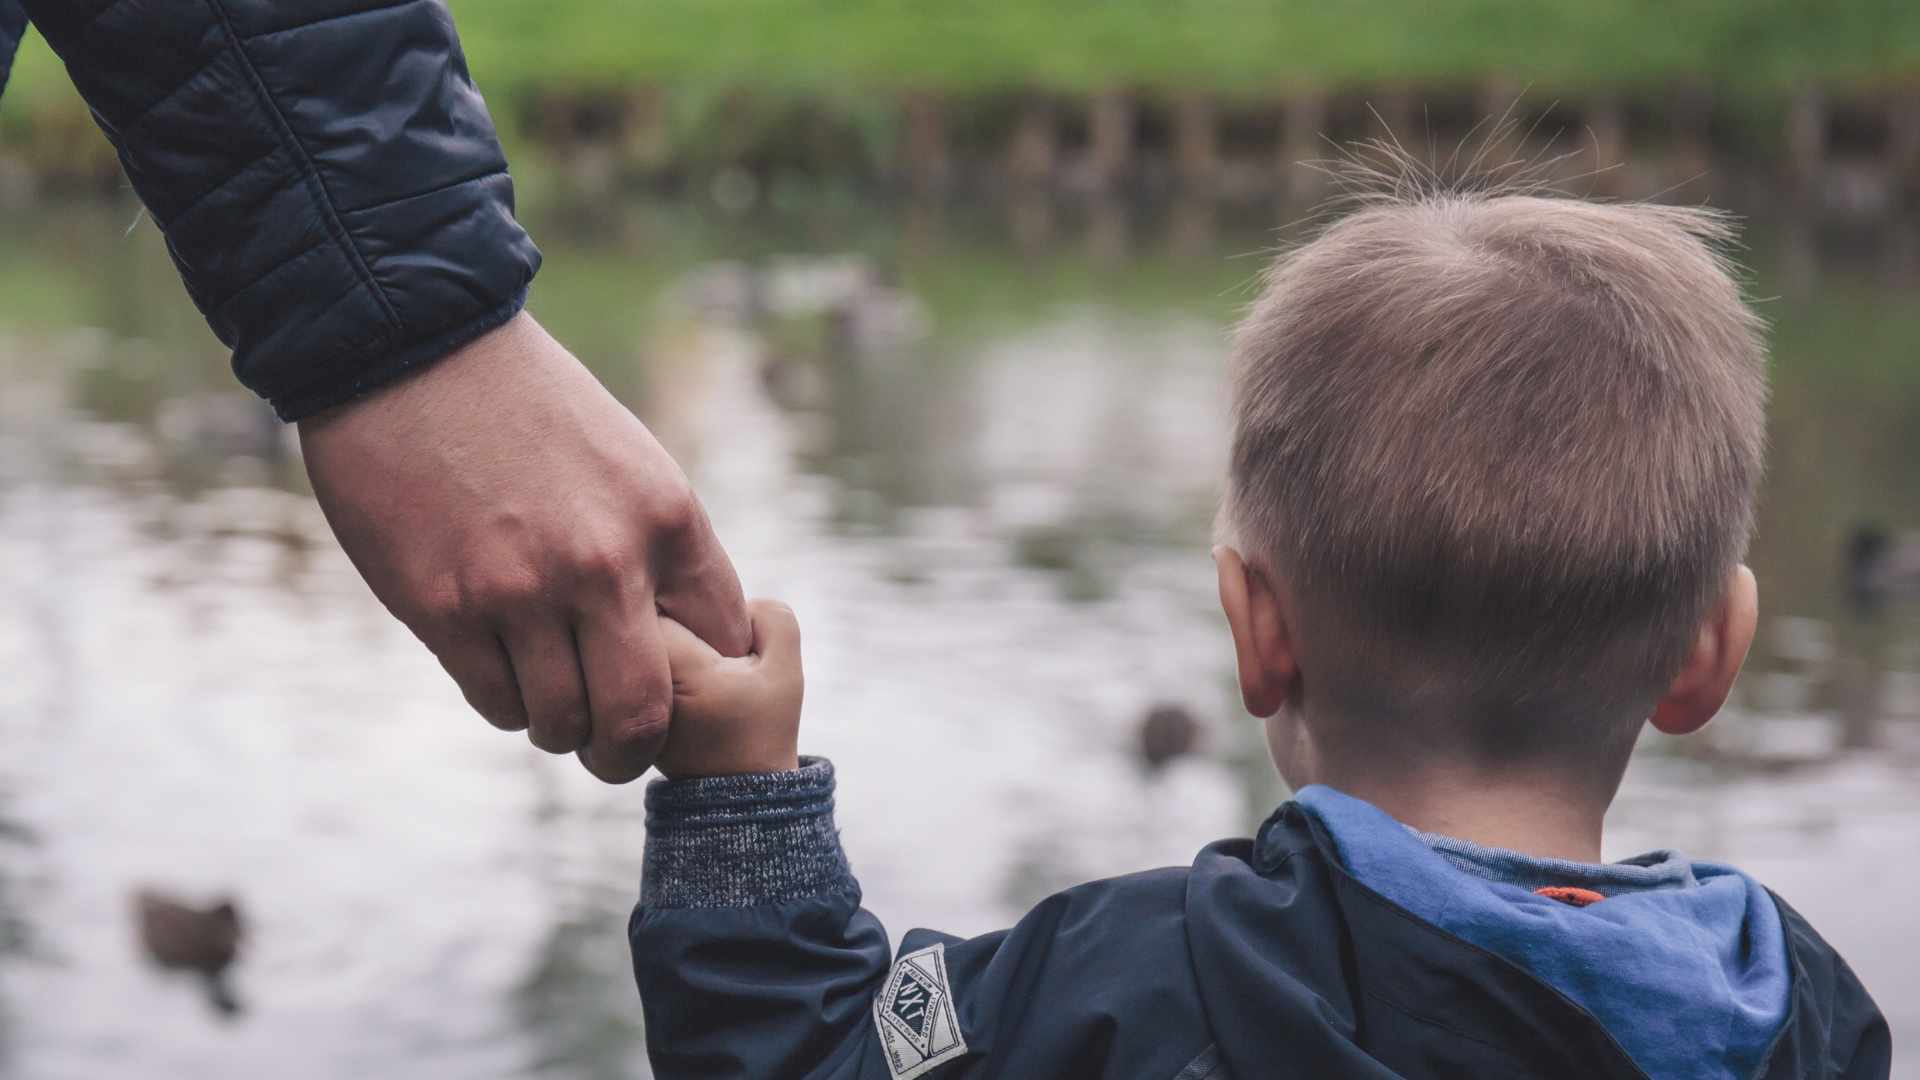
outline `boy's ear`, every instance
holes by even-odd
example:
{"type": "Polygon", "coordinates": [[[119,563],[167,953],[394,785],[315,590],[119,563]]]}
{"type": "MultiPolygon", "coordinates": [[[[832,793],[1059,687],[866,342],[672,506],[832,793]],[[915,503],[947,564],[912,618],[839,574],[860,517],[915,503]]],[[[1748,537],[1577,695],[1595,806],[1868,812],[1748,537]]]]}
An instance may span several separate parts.
{"type": "Polygon", "coordinates": [[[1689,734],[1702,728],[1724,705],[1755,636],[1757,625],[1757,586],[1751,570],[1743,564],[1731,573],[1723,598],[1698,631],[1692,648],[1672,683],[1656,705],[1651,720],[1656,729],[1671,735],[1689,734]]]}
{"type": "Polygon", "coordinates": [[[1279,598],[1268,578],[1256,568],[1248,566],[1234,548],[1222,544],[1214,549],[1221,604],[1229,624],[1235,648],[1238,677],[1245,705],[1251,715],[1264,719],[1279,711],[1293,694],[1298,671],[1291,638],[1279,598]]]}

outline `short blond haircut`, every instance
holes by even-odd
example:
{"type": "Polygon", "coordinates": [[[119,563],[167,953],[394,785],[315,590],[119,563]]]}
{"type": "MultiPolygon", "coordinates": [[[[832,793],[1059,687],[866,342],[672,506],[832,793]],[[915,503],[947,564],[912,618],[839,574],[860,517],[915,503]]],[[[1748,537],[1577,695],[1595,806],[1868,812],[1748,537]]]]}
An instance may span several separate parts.
{"type": "Polygon", "coordinates": [[[1245,556],[1280,579],[1300,610],[1314,699],[1341,715],[1448,719],[1448,731],[1426,735],[1478,754],[1517,756],[1621,744],[1672,677],[1747,546],[1764,455],[1766,378],[1761,322],[1744,302],[1721,249],[1733,239],[1728,219],[1708,210],[1534,196],[1431,191],[1372,199],[1279,258],[1233,342],[1233,446],[1223,522],[1245,556]]]}

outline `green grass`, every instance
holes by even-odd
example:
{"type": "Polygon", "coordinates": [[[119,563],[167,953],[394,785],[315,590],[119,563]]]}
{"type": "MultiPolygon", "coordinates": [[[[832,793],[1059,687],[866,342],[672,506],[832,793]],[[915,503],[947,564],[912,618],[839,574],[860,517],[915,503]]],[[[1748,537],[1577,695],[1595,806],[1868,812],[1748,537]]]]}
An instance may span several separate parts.
{"type": "MultiPolygon", "coordinates": [[[[856,93],[878,89],[918,88],[969,91],[1014,87],[1077,91],[1110,86],[1195,89],[1263,96],[1302,84],[1341,85],[1469,80],[1497,73],[1553,90],[1650,83],[1688,75],[1738,89],[1767,90],[1809,79],[1852,83],[1920,72],[1920,5],[1904,0],[1210,0],[983,0],[968,4],[887,0],[451,0],[475,71],[487,89],[514,95],[533,89],[639,84],[699,84],[856,93]]],[[[22,60],[17,92],[31,99],[70,92],[37,42],[22,60]]]]}
{"type": "Polygon", "coordinates": [[[1849,80],[1920,70],[1920,5],[1898,0],[1353,0],[1342,2],[1227,0],[1009,0],[956,4],[884,0],[583,0],[535,5],[518,0],[454,0],[479,77],[507,88],[554,83],[714,81],[731,85],[980,89],[1010,86],[1081,90],[1117,85],[1267,94],[1294,85],[1469,79],[1497,72],[1556,86],[1626,83],[1691,74],[1738,86],[1765,87],[1811,78],[1849,80]]]}

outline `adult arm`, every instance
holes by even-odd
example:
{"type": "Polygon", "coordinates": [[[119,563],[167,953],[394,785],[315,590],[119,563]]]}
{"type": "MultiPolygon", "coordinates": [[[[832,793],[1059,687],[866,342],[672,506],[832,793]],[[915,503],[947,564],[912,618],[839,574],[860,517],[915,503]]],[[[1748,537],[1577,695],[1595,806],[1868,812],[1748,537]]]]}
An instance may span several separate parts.
{"type": "Polygon", "coordinates": [[[26,0],[25,9],[66,65],[167,243],[190,295],[232,353],[236,376],[301,426],[310,472],[334,530],[381,600],[433,649],[477,709],[503,728],[529,727],[536,744],[555,752],[582,750],[596,775],[622,781],[644,772],[663,736],[671,697],[654,607],[670,610],[724,652],[744,652],[749,634],[738,585],[681,473],[647,431],[520,309],[540,256],[513,216],[512,184],[486,108],[470,79],[443,0],[26,0]]]}
{"type": "Polygon", "coordinates": [[[26,11],[18,5],[18,0],[0,0],[0,91],[4,90],[11,73],[17,50],[27,26],[26,11]]]}
{"type": "Polygon", "coordinates": [[[31,19],[58,54],[118,153],[128,178],[165,238],[188,291],[232,356],[236,376],[291,420],[356,397],[504,323],[521,307],[540,255],[513,215],[513,188],[489,115],[467,72],[448,9],[436,0],[24,0],[31,19]]]}

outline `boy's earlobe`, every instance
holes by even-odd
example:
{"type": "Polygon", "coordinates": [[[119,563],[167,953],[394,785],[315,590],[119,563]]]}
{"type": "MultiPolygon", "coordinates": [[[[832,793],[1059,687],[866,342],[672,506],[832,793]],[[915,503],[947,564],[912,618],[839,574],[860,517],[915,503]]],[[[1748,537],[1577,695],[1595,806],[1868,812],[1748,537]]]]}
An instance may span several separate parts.
{"type": "Polygon", "coordinates": [[[1234,547],[1221,544],[1212,550],[1218,572],[1220,600],[1233,638],[1238,678],[1245,707],[1254,717],[1267,718],[1280,710],[1291,693],[1296,671],[1291,645],[1278,599],[1270,583],[1256,570],[1248,567],[1234,547]]]}
{"type": "Polygon", "coordinates": [[[1757,586],[1751,570],[1742,564],[1730,575],[1724,596],[1706,621],[1699,628],[1692,648],[1662,699],[1656,705],[1650,721],[1657,730],[1670,735],[1690,734],[1703,727],[1723,706],[1740,671],[1757,630],[1757,586]]]}

